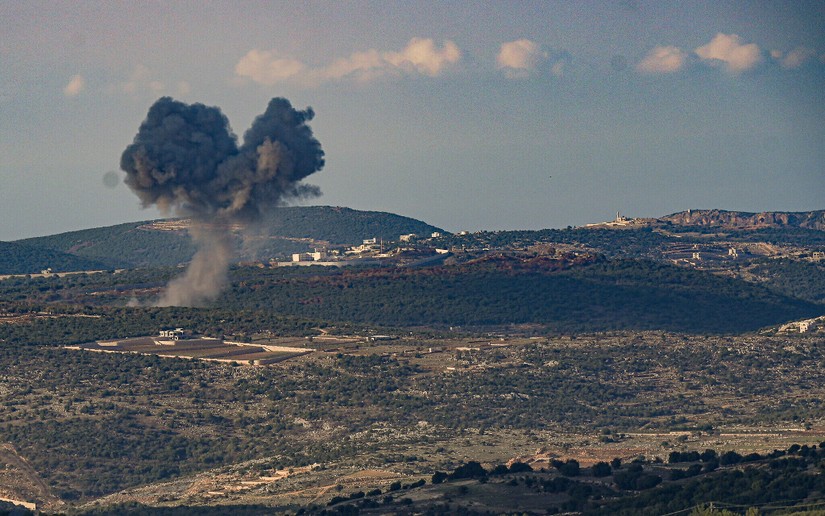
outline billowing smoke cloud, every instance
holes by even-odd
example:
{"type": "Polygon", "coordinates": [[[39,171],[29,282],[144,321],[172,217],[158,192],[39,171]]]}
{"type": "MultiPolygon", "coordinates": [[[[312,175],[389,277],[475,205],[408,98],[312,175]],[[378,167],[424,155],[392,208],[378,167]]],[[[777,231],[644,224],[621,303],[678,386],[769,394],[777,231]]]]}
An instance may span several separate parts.
{"type": "Polygon", "coordinates": [[[127,174],[125,182],[138,196],[145,207],[156,205],[165,213],[192,217],[194,224],[191,233],[199,248],[185,275],[171,281],[158,306],[195,305],[214,298],[225,285],[227,269],[231,259],[230,225],[255,223],[263,212],[291,198],[320,195],[319,188],[301,183],[307,176],[321,169],[324,164],[324,154],[307,123],[314,117],[313,109],[297,110],[284,98],[272,98],[265,113],[256,118],[239,147],[227,119],[218,108],[197,104],[189,105],[163,96],[151,107],[134,140],[121,155],[121,167],[127,174]]]}

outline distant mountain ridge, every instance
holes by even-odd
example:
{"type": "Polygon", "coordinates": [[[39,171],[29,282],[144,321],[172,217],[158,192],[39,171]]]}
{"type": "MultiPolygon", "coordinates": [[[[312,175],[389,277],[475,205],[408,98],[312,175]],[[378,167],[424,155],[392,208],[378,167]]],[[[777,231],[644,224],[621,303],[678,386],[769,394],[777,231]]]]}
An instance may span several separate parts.
{"type": "Polygon", "coordinates": [[[747,229],[793,227],[825,231],[825,210],[801,212],[764,212],[756,213],[715,209],[708,210],[689,210],[676,213],[659,218],[659,220],[669,222],[676,225],[689,226],[717,227],[729,229],[747,229]]]}
{"type": "MultiPolygon", "coordinates": [[[[0,258],[0,274],[15,274],[36,273],[48,267],[58,271],[147,266],[170,266],[189,261],[196,250],[187,233],[188,222],[179,218],[128,223],[19,240],[6,245],[0,258]]],[[[258,235],[244,241],[237,235],[238,255],[241,260],[258,259],[263,256],[287,255],[321,246],[346,246],[360,244],[366,237],[397,241],[400,235],[413,233],[424,236],[444,230],[415,219],[385,212],[353,210],[349,208],[325,206],[278,207],[261,222],[258,235]]]]}

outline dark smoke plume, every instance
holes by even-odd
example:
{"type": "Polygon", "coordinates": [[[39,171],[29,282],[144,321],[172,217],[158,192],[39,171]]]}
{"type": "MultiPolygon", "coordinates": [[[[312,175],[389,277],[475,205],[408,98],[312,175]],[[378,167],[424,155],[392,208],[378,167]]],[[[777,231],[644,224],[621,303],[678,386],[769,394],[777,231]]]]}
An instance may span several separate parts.
{"type": "Polygon", "coordinates": [[[164,96],[152,105],[133,142],[122,154],[121,167],[127,174],[125,182],[139,197],[144,207],[156,205],[165,213],[192,217],[195,227],[191,233],[199,248],[185,275],[170,283],[159,305],[192,305],[215,297],[224,285],[226,270],[232,257],[229,230],[229,224],[248,224],[257,221],[262,213],[288,199],[319,195],[319,188],[299,182],[324,166],[324,152],[307,124],[314,116],[312,109],[295,110],[285,98],[274,98],[245,134],[243,144],[239,146],[226,118],[218,108],[197,104],[188,105],[164,96]]]}

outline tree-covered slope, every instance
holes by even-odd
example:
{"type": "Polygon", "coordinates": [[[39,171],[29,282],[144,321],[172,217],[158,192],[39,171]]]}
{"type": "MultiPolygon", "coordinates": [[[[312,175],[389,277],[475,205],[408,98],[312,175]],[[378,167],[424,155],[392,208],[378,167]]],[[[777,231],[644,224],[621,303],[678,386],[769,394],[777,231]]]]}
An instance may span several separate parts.
{"type": "Polygon", "coordinates": [[[444,232],[444,230],[415,219],[386,212],[363,211],[342,207],[320,206],[308,207],[285,207],[274,210],[264,223],[269,234],[295,238],[309,238],[326,241],[335,244],[360,244],[363,239],[374,238],[397,241],[400,235],[412,233],[428,237],[434,232],[444,232]]]}
{"type": "MultiPolygon", "coordinates": [[[[236,235],[239,259],[259,259],[311,250],[313,241],[328,242],[333,245],[347,245],[360,244],[363,239],[376,237],[386,240],[398,240],[399,235],[413,233],[427,237],[433,232],[443,230],[414,219],[389,213],[353,210],[348,208],[321,206],[307,207],[284,207],[273,210],[253,231],[257,239],[253,255],[243,244],[240,235],[236,235]]],[[[195,250],[186,229],[174,231],[162,230],[151,222],[136,222],[105,227],[95,228],[21,240],[16,242],[30,248],[57,251],[106,264],[111,267],[160,266],[175,265],[190,260],[195,250]]],[[[23,259],[10,257],[9,261],[19,262],[23,259]]]]}
{"type": "Polygon", "coordinates": [[[44,270],[50,268],[55,272],[67,271],[103,269],[107,268],[107,263],[84,257],[49,249],[44,249],[12,242],[0,242],[0,274],[24,274],[39,273],[44,270]]]}
{"type": "Polygon", "coordinates": [[[554,271],[478,266],[409,270],[327,271],[273,274],[249,277],[234,285],[218,302],[223,307],[251,308],[266,306],[277,313],[340,322],[348,321],[389,326],[538,324],[562,331],[647,330],[655,329],[693,333],[739,333],[790,320],[821,315],[825,307],[778,294],[758,285],[674,266],[630,260],[614,260],[554,271]]]}
{"type": "Polygon", "coordinates": [[[194,252],[194,248],[188,235],[184,232],[147,230],[143,228],[146,222],[134,222],[110,226],[75,231],[52,235],[21,240],[17,243],[46,250],[55,250],[106,263],[113,267],[155,266],[172,265],[188,261],[194,252]]]}

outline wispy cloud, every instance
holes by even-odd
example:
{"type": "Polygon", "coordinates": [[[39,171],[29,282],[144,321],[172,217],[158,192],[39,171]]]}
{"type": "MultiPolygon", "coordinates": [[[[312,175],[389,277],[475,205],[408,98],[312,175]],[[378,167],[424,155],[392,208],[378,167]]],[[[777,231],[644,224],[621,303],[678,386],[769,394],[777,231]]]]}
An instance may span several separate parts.
{"type": "Polygon", "coordinates": [[[289,79],[303,72],[306,68],[304,64],[297,60],[280,56],[274,51],[252,49],[235,65],[235,73],[240,76],[247,77],[258,83],[270,85],[289,79]]]}
{"type": "Polygon", "coordinates": [[[134,96],[146,90],[150,91],[154,94],[158,94],[165,89],[165,85],[160,81],[153,77],[151,70],[146,66],[142,64],[138,64],[132,70],[128,79],[120,84],[120,90],[124,93],[134,96]]]}
{"type": "MultiPolygon", "coordinates": [[[[507,77],[514,78],[521,78],[526,77],[533,73],[542,62],[548,59],[548,54],[536,43],[527,39],[521,39],[509,42],[502,43],[496,60],[498,68],[504,72],[507,77]]],[[[553,70],[554,74],[559,75],[563,74],[564,62],[553,70]]]]}
{"type": "Polygon", "coordinates": [[[455,43],[448,40],[439,48],[431,38],[412,38],[401,51],[381,51],[374,49],[353,53],[349,56],[337,59],[328,65],[320,67],[310,67],[298,60],[288,56],[284,56],[273,50],[252,49],[238,61],[235,67],[235,74],[239,77],[246,78],[263,85],[270,85],[290,81],[308,84],[350,79],[360,81],[368,81],[382,76],[406,74],[436,77],[461,59],[462,53],[455,43]]]}
{"type": "Polygon", "coordinates": [[[185,80],[178,81],[176,84],[168,85],[157,77],[157,76],[150,68],[143,64],[138,64],[133,67],[126,80],[119,83],[109,85],[106,90],[109,93],[124,93],[133,97],[139,97],[146,93],[154,95],[167,94],[174,94],[184,96],[190,93],[191,89],[191,85],[185,80]]]}
{"type": "Polygon", "coordinates": [[[778,61],[780,65],[783,69],[797,69],[803,66],[807,62],[815,57],[816,53],[813,49],[803,46],[799,46],[785,54],[778,50],[771,51],[771,57],[778,61]]]}
{"type": "Polygon", "coordinates": [[[79,74],[73,76],[63,90],[64,95],[68,97],[74,97],[80,94],[85,88],[85,80],[83,76],[79,74]]]}
{"type": "Polygon", "coordinates": [[[755,67],[762,60],[761,51],[755,43],[743,44],[740,37],[735,34],[727,34],[719,33],[708,43],[698,48],[694,51],[702,60],[714,65],[721,64],[730,72],[735,74],[749,70],[755,67]]]}
{"type": "Polygon", "coordinates": [[[637,64],[636,69],[641,72],[653,74],[662,73],[670,73],[678,71],[684,67],[687,57],[687,53],[675,46],[656,46],[646,55],[644,59],[637,64]]]}

